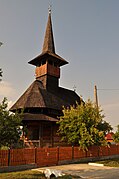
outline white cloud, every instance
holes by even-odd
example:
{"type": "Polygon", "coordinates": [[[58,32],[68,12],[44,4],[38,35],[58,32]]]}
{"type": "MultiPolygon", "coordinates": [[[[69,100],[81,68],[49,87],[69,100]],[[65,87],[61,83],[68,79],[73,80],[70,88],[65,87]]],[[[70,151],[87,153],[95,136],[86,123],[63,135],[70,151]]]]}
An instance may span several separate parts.
{"type": "Polygon", "coordinates": [[[16,93],[14,89],[10,83],[6,81],[1,81],[0,84],[0,99],[1,99],[5,98],[3,97],[12,98],[16,93]]]}
{"type": "Polygon", "coordinates": [[[104,109],[105,119],[106,121],[110,122],[110,123],[113,127],[115,131],[116,129],[116,127],[119,123],[119,103],[111,103],[113,104],[102,105],[103,111],[104,109]]]}

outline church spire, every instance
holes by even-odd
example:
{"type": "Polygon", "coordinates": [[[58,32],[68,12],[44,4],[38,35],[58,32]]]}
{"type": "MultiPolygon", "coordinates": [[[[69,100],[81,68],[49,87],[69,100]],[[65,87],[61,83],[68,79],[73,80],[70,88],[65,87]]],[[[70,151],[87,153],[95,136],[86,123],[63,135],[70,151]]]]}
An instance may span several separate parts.
{"type": "Polygon", "coordinates": [[[55,54],[55,49],[54,40],[52,27],[51,12],[51,7],[49,7],[49,13],[48,20],[47,24],[46,29],[44,40],[42,51],[42,53],[47,52],[49,52],[55,54]]]}
{"type": "Polygon", "coordinates": [[[50,63],[55,64],[55,66],[59,67],[64,65],[68,63],[67,61],[55,53],[55,49],[54,40],[52,27],[51,12],[51,5],[49,8],[49,12],[47,24],[46,29],[44,40],[42,51],[42,53],[27,63],[37,66],[40,66],[44,64],[46,61],[50,63]]]}

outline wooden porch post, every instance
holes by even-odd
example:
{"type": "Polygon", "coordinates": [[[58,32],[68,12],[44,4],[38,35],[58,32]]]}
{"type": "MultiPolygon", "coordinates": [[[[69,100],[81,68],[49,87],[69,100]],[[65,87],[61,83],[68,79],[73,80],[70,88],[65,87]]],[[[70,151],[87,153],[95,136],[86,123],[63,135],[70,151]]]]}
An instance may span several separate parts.
{"type": "Polygon", "coordinates": [[[41,128],[42,122],[39,126],[39,146],[40,148],[42,144],[41,143],[41,130],[42,126],[41,128]]]}

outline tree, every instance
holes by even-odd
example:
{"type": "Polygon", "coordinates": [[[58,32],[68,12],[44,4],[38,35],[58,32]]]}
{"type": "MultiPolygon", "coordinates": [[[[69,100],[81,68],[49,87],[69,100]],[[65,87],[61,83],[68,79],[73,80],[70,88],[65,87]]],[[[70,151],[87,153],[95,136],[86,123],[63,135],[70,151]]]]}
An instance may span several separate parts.
{"type": "Polygon", "coordinates": [[[117,130],[113,136],[114,141],[117,143],[119,143],[119,125],[117,125],[117,130]]]}
{"type": "Polygon", "coordinates": [[[8,108],[7,110],[8,105],[7,100],[5,97],[0,105],[0,147],[5,146],[10,147],[10,148],[14,146],[15,146],[15,144],[19,143],[20,139],[21,131],[20,126],[22,125],[21,120],[21,116],[17,112],[14,114],[9,112],[8,108]]]}
{"type": "Polygon", "coordinates": [[[68,143],[73,145],[77,144],[84,150],[88,150],[88,147],[94,145],[101,145],[105,143],[105,133],[113,129],[112,128],[110,125],[110,124],[103,120],[104,116],[102,113],[102,110],[94,104],[89,100],[86,102],[81,102],[81,105],[77,104],[76,107],[72,106],[69,108],[64,108],[63,111],[63,116],[61,116],[59,122],[58,121],[59,126],[59,130],[58,132],[61,136],[61,140],[64,141],[68,142],[68,143]]]}

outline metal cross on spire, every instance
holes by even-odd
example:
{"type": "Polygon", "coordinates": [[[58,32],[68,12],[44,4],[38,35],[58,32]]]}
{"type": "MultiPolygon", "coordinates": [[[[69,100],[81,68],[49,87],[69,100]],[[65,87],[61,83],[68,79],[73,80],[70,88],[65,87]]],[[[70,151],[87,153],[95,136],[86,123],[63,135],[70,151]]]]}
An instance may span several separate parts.
{"type": "Polygon", "coordinates": [[[78,88],[74,85],[73,87],[74,91],[75,92],[76,92],[76,88],[78,88]]]}
{"type": "Polygon", "coordinates": [[[49,13],[50,14],[51,14],[52,6],[50,2],[49,4],[49,9],[48,7],[49,13]]]}

